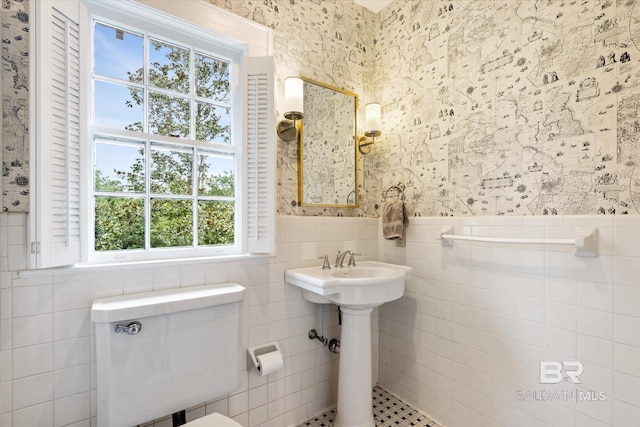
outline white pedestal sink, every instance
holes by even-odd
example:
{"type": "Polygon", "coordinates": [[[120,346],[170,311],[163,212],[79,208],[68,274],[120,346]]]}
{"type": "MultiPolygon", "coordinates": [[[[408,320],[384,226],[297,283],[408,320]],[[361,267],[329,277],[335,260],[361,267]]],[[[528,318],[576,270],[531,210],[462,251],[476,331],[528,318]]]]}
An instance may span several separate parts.
{"type": "Polygon", "coordinates": [[[304,300],[316,303],[333,303],[341,306],[342,318],[342,326],[339,367],[337,416],[334,426],[339,427],[375,427],[372,411],[371,392],[372,388],[371,361],[371,313],[373,308],[387,302],[400,298],[404,292],[405,281],[410,275],[412,271],[411,267],[372,261],[364,261],[353,267],[336,268],[329,270],[322,270],[321,266],[289,270],[285,274],[285,282],[301,288],[304,300]]]}

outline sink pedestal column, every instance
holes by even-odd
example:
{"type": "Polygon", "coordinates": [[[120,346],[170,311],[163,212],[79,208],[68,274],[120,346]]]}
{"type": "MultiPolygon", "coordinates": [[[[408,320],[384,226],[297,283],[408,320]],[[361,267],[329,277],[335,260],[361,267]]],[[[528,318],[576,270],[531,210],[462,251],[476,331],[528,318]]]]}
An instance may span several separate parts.
{"type": "Polygon", "coordinates": [[[334,427],[375,427],[372,410],[372,367],[371,344],[371,316],[372,308],[366,306],[356,309],[341,306],[342,322],[340,344],[337,415],[334,427]]]}

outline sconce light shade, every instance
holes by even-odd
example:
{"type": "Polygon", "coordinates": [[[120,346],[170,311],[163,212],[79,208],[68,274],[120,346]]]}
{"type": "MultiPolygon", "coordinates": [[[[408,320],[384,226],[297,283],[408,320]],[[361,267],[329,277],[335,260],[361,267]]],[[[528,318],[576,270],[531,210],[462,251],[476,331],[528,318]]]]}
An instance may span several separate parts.
{"type": "Polygon", "coordinates": [[[377,103],[370,103],[365,106],[365,130],[364,135],[366,136],[360,138],[358,146],[359,151],[363,154],[367,154],[371,152],[373,144],[375,143],[375,138],[381,135],[381,104],[377,103]],[[367,138],[371,138],[370,142],[367,138]]]}
{"type": "Polygon", "coordinates": [[[365,135],[368,137],[376,137],[381,135],[381,104],[377,103],[368,103],[365,108],[365,135]]]}
{"type": "Polygon", "coordinates": [[[304,82],[301,78],[293,77],[285,78],[284,86],[285,98],[283,107],[285,120],[279,121],[277,128],[277,133],[280,138],[286,141],[292,141],[298,139],[298,128],[295,121],[303,119],[304,115],[304,104],[303,97],[304,91],[303,86],[304,82]]]}
{"type": "Polygon", "coordinates": [[[285,86],[284,117],[290,120],[298,120],[304,118],[303,88],[303,80],[296,77],[290,77],[285,80],[285,86]]]}

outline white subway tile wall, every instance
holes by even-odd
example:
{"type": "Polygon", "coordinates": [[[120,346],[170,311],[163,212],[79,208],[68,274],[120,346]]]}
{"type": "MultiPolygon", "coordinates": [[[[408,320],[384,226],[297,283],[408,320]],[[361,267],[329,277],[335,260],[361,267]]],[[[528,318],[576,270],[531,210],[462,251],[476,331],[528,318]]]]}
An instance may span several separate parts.
{"type": "Polygon", "coordinates": [[[449,427],[477,425],[513,427],[530,426],[637,426],[640,413],[640,216],[588,216],[540,217],[412,218],[405,248],[398,248],[390,242],[383,242],[380,253],[383,260],[406,263],[415,269],[403,298],[381,307],[379,313],[378,364],[379,384],[449,427]],[[574,227],[599,227],[599,256],[595,258],[576,258],[571,247],[519,245],[455,241],[452,247],[443,246],[435,237],[444,224],[454,226],[454,233],[500,237],[530,237],[563,238],[572,237],[574,227]],[[559,384],[540,384],[540,361],[583,364],[579,385],[566,378],[559,384]]]}
{"type": "MultiPolygon", "coordinates": [[[[245,426],[279,427],[299,424],[336,404],[338,356],[307,337],[308,330],[314,328],[330,338],[341,336],[336,307],[312,304],[302,300],[300,290],[284,283],[285,269],[322,264],[316,257],[326,254],[333,256],[337,250],[350,249],[363,254],[360,259],[378,259],[378,221],[374,218],[302,217],[279,217],[278,256],[244,261],[196,263],[155,266],[146,266],[25,271],[27,216],[19,213],[1,213],[0,218],[0,427],[45,426],[95,426],[96,399],[95,347],[89,309],[94,298],[138,292],[235,281],[246,287],[243,309],[243,348],[277,340],[284,354],[284,369],[262,378],[256,372],[243,370],[240,387],[229,395],[188,410],[188,421],[215,411],[230,416],[245,426]]],[[[148,423],[154,426],[172,426],[170,417],[148,423]]],[[[373,316],[373,335],[377,337],[377,315],[373,316]]],[[[373,340],[374,361],[377,360],[377,340],[373,340]]]]}
{"type": "MultiPolygon", "coordinates": [[[[148,290],[234,281],[245,285],[243,342],[245,347],[277,339],[285,355],[285,368],[265,378],[244,370],[241,387],[230,395],[188,410],[189,420],[216,411],[230,416],[246,426],[278,427],[300,424],[335,404],[338,358],[305,336],[310,328],[322,328],[325,335],[339,338],[340,330],[335,307],[305,303],[297,289],[283,283],[285,269],[319,264],[318,256],[354,248],[366,258],[411,265],[415,270],[402,299],[382,306],[373,320],[374,377],[379,384],[447,426],[489,425],[494,426],[632,426],[640,416],[640,269],[639,243],[640,217],[412,218],[405,249],[378,238],[378,219],[355,218],[279,217],[278,255],[274,258],[245,261],[168,266],[30,272],[24,270],[25,237],[16,244],[9,236],[26,235],[26,216],[19,214],[0,214],[0,426],[89,425],[96,415],[95,366],[89,308],[94,298],[148,290]],[[569,237],[575,226],[599,226],[599,258],[576,258],[569,248],[458,242],[445,248],[434,237],[444,224],[454,225],[454,233],[508,237],[569,237]],[[540,361],[582,362],[581,383],[540,384],[540,361]]],[[[149,425],[171,426],[167,417],[149,425]]]]}

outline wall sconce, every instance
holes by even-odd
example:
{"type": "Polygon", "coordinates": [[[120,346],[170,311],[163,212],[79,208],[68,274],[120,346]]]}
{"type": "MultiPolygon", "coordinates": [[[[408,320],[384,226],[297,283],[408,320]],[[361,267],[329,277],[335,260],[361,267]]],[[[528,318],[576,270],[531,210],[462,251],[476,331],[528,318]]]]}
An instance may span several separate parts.
{"type": "Polygon", "coordinates": [[[371,152],[372,146],[375,142],[375,138],[381,135],[381,105],[378,103],[371,103],[366,105],[365,110],[365,129],[364,136],[359,139],[358,149],[363,154],[367,154],[371,152]],[[371,137],[371,141],[367,140],[371,137]]]}
{"type": "Polygon", "coordinates": [[[285,120],[279,121],[277,128],[278,137],[286,141],[292,141],[297,139],[297,130],[296,121],[301,120],[304,116],[303,87],[303,80],[296,77],[290,77],[285,80],[285,89],[284,114],[285,120]]]}

